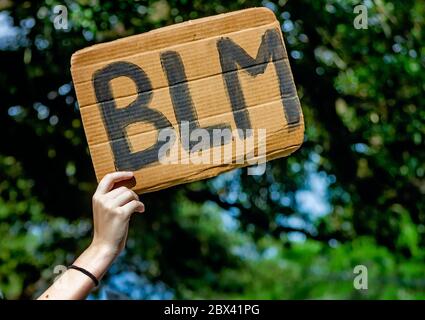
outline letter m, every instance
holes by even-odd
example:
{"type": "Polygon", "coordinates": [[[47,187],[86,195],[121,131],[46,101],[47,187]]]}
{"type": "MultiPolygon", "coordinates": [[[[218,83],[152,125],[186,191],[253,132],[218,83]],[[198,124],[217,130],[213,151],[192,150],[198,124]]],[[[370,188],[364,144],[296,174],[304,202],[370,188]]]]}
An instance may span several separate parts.
{"type": "Polygon", "coordinates": [[[280,33],[275,29],[269,29],[263,34],[256,58],[252,58],[245,50],[235,43],[230,38],[224,37],[219,39],[217,44],[223,76],[228,96],[230,100],[237,128],[245,130],[251,128],[251,124],[248,112],[246,108],[245,98],[243,93],[238,75],[238,66],[250,75],[254,77],[265,72],[268,64],[272,62],[275,68],[278,79],[281,99],[289,130],[300,122],[300,104],[290,70],[289,63],[280,33]]]}

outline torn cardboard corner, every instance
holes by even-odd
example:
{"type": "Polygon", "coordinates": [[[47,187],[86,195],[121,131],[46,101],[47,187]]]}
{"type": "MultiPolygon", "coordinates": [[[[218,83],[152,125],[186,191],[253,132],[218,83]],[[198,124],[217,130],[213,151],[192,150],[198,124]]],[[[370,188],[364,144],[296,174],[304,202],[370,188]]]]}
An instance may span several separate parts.
{"type": "Polygon", "coordinates": [[[98,181],[109,172],[127,170],[134,171],[136,180],[133,189],[141,193],[153,191],[214,176],[237,167],[253,164],[252,160],[268,160],[288,155],[300,147],[303,141],[304,127],[303,117],[278,21],[270,10],[263,8],[253,8],[186,22],[87,48],[73,54],[71,64],[71,69],[84,127],[98,181]]]}

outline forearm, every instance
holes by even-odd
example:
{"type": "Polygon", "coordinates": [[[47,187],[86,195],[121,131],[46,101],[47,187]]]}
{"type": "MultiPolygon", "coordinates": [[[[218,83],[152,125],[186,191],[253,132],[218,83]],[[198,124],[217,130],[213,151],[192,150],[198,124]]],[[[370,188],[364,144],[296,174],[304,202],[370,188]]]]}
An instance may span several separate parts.
{"type": "MultiPolygon", "coordinates": [[[[92,279],[78,270],[69,269],[37,299],[43,300],[48,299],[60,300],[81,299],[85,299],[95,285],[92,279]]],[[[73,264],[77,266],[85,269],[94,275],[97,279],[101,279],[115,258],[115,254],[106,247],[92,245],[83,252],[73,264]]]]}
{"type": "MultiPolygon", "coordinates": [[[[133,177],[133,172],[115,172],[106,175],[100,182],[96,191],[93,197],[93,211],[94,231],[92,243],[81,255],[74,263],[74,266],[84,269],[100,280],[116,257],[122,250],[125,246],[128,233],[128,226],[131,215],[135,212],[144,212],[144,207],[143,203],[139,201],[138,195],[133,191],[123,186],[114,189],[115,184],[121,181],[127,180],[133,177]]],[[[95,282],[86,274],[78,270],[73,269],[69,269],[50,287],[37,299],[85,299],[90,292],[95,287],[95,282]]]]}

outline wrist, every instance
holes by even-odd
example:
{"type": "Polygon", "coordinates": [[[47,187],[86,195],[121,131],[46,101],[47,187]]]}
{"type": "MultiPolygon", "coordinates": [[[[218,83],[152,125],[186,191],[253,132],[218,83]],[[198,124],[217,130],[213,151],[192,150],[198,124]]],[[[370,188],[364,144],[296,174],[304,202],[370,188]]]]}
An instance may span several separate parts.
{"type": "Polygon", "coordinates": [[[80,256],[73,264],[92,273],[99,281],[117,256],[112,249],[107,246],[98,244],[93,242],[80,256]]]}
{"type": "Polygon", "coordinates": [[[93,240],[89,246],[88,246],[87,250],[94,253],[98,256],[107,258],[113,256],[114,258],[117,254],[117,248],[116,250],[113,246],[106,244],[97,242],[93,240]]]}
{"type": "Polygon", "coordinates": [[[88,250],[95,253],[100,256],[106,258],[110,258],[114,259],[119,255],[121,250],[118,247],[102,241],[99,241],[94,238],[91,243],[87,249],[88,250]]]}

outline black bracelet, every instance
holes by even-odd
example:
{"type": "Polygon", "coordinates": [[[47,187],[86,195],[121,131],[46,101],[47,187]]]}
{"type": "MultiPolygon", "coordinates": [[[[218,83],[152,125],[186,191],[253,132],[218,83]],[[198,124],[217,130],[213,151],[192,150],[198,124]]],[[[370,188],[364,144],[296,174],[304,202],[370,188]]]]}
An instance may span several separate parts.
{"type": "Polygon", "coordinates": [[[91,273],[85,269],[82,268],[74,265],[70,265],[69,267],[68,265],[68,269],[73,269],[77,270],[81,272],[90,278],[94,283],[96,288],[99,284],[99,280],[91,273]]]}

